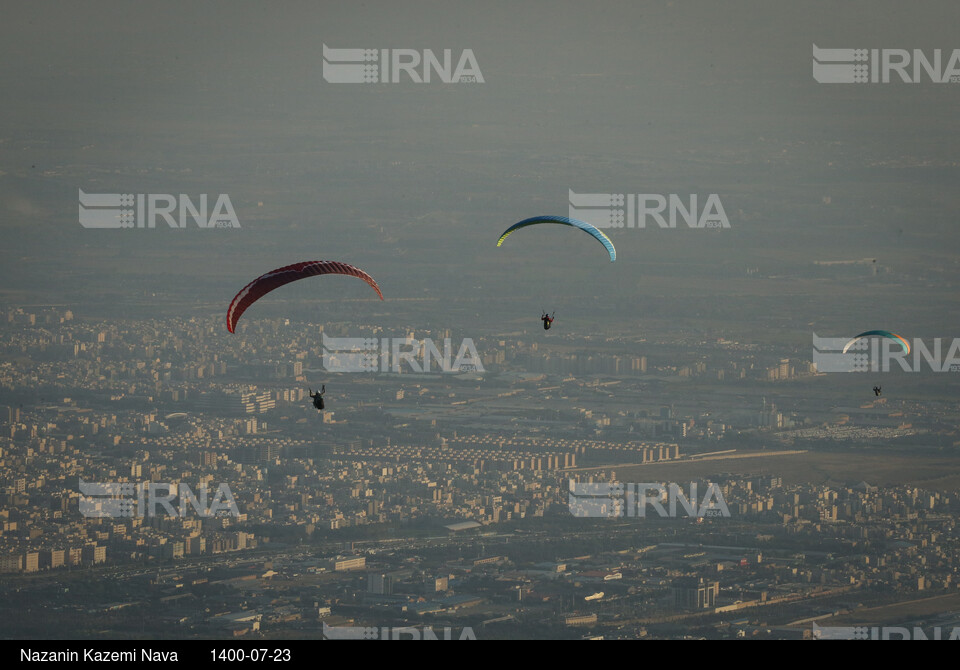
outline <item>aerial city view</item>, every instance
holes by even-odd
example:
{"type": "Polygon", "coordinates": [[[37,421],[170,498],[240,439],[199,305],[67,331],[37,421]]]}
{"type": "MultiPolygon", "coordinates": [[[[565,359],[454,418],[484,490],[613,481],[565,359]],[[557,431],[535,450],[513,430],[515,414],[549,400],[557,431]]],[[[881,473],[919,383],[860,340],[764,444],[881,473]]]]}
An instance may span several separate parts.
{"type": "Polygon", "coordinates": [[[0,656],[21,662],[306,661],[318,640],[679,640],[960,639],[960,188],[958,4],[691,1],[472,3],[174,2],[160,4],[11,2],[0,25],[0,226],[0,656]]]}

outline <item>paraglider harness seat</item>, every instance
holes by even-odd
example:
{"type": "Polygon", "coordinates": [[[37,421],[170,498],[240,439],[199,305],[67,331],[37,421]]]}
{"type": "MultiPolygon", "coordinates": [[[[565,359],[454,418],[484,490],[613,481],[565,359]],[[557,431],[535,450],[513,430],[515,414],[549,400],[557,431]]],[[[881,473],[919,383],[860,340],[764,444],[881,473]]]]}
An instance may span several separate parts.
{"type": "Polygon", "coordinates": [[[311,389],[309,394],[313,402],[314,407],[319,410],[323,410],[325,406],[324,403],[323,397],[322,397],[325,392],[325,385],[323,385],[320,392],[314,394],[311,389]]]}

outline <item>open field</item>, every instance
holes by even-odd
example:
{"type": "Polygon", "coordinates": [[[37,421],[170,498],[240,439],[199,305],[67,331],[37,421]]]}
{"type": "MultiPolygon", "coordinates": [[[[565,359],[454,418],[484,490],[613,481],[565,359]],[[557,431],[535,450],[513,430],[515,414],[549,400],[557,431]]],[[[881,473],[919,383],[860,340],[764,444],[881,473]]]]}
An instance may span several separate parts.
{"type": "Polygon", "coordinates": [[[856,612],[818,620],[818,625],[824,626],[865,625],[878,626],[912,622],[916,620],[941,614],[960,610],[960,594],[949,594],[901,602],[877,607],[861,609],[856,612]]]}
{"type": "Polygon", "coordinates": [[[773,455],[758,452],[738,452],[730,458],[644,465],[623,465],[613,467],[619,481],[686,481],[697,478],[715,476],[721,473],[748,474],[775,474],[781,476],[785,483],[822,483],[832,481],[854,484],[864,480],[872,485],[911,485],[932,490],[953,491],[960,489],[960,456],[918,454],[914,455],[894,454],[878,450],[858,450],[847,453],[811,451],[773,455]]]}

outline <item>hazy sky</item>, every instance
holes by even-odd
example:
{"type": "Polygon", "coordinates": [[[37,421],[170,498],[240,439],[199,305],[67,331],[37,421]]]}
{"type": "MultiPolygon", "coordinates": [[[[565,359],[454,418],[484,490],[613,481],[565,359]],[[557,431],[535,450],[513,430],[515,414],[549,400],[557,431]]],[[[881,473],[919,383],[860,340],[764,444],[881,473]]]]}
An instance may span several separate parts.
{"type": "MultiPolygon", "coordinates": [[[[280,264],[319,258],[356,262],[375,274],[389,297],[511,295],[522,282],[533,302],[574,300],[614,291],[644,301],[674,290],[738,303],[748,267],[764,274],[817,279],[815,261],[878,256],[887,271],[918,291],[898,296],[915,306],[915,295],[940,296],[932,324],[956,307],[960,84],[824,85],[811,77],[812,47],[944,50],[944,60],[959,43],[960,7],[954,2],[670,2],[531,2],[199,3],[9,3],[0,26],[0,226],[0,302],[68,302],[107,291],[115,303],[161,292],[171,304],[225,305],[245,281],[280,264]],[[537,214],[567,214],[568,190],[585,193],[719,194],[732,227],[725,230],[612,230],[620,259],[611,268],[596,244],[563,230],[526,231],[498,250],[495,239],[510,223],[537,214]],[[240,230],[87,230],[78,223],[78,189],[91,193],[229,194],[241,225],[240,230]],[[322,79],[323,45],[344,48],[473,51],[485,83],[330,84],[322,79]]],[[[810,286],[771,281],[758,292],[795,292],[801,321],[817,317],[810,286]]],[[[834,300],[843,281],[824,274],[823,300],[834,300]]],[[[344,283],[337,287],[356,297],[363,290],[344,283]]],[[[871,300],[890,294],[886,284],[871,300]]]]}

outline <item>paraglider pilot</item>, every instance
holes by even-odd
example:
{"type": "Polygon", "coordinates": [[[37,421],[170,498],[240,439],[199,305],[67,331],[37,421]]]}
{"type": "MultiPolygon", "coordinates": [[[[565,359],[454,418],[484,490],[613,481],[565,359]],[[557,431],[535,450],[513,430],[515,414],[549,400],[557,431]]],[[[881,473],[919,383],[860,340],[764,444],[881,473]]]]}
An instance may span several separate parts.
{"type": "Polygon", "coordinates": [[[313,402],[314,407],[319,410],[323,410],[325,406],[324,403],[323,397],[322,397],[325,392],[325,385],[322,385],[321,391],[315,394],[312,393],[312,389],[309,389],[310,393],[309,394],[313,402]]]}
{"type": "Polygon", "coordinates": [[[544,330],[549,330],[555,318],[555,312],[553,318],[547,313],[544,312],[540,318],[543,323],[544,330]]]}
{"type": "Polygon", "coordinates": [[[876,396],[878,396],[878,397],[882,395],[882,387],[880,386],[876,386],[872,388],[876,396]]]}

